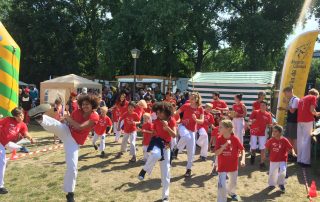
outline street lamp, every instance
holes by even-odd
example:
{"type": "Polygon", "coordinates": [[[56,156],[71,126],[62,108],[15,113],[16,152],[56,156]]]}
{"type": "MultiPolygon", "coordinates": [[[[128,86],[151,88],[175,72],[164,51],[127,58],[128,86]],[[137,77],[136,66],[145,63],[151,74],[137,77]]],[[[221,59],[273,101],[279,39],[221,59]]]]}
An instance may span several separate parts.
{"type": "Polygon", "coordinates": [[[134,60],[134,83],[133,87],[132,100],[134,100],[134,96],[136,91],[135,87],[136,89],[136,67],[137,59],[138,59],[140,54],[140,50],[139,50],[135,48],[136,49],[132,49],[131,52],[132,57],[134,60]]]}

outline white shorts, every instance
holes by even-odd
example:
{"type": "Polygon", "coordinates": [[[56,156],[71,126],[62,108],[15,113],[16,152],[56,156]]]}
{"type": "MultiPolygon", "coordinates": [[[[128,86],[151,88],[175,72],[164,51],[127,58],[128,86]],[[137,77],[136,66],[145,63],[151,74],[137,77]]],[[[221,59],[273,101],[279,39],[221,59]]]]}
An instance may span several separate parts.
{"type": "Polygon", "coordinates": [[[254,150],[259,148],[261,150],[265,149],[265,146],[267,138],[266,136],[259,136],[251,135],[250,140],[250,147],[253,151],[254,150]]]}

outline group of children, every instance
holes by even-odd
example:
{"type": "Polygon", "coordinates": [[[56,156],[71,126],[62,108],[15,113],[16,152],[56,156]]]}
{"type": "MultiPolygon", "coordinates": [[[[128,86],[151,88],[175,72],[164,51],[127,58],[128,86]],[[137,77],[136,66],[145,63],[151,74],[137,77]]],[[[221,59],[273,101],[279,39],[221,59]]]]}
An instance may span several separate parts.
{"type": "MultiPolygon", "coordinates": [[[[197,144],[201,148],[200,159],[205,161],[208,156],[208,151],[214,151],[215,160],[213,173],[218,174],[218,202],[226,201],[229,194],[233,200],[239,200],[236,192],[238,169],[238,158],[241,157],[240,165],[245,167],[245,152],[243,144],[243,137],[246,125],[244,119],[248,113],[245,106],[241,101],[243,95],[235,95],[235,103],[227,117],[222,115],[229,107],[220,99],[218,93],[214,93],[214,102],[206,104],[203,110],[200,94],[195,92],[190,94],[189,101],[178,109],[175,108],[175,104],[172,100],[168,99],[158,103],[142,100],[136,103],[126,101],[125,94],[120,95],[116,105],[110,109],[106,107],[101,107],[97,114],[98,103],[97,98],[91,95],[82,96],[78,101],[79,108],[73,111],[70,115],[66,114],[60,117],[51,117],[44,114],[52,107],[47,104],[43,104],[29,111],[29,116],[37,121],[46,130],[55,134],[64,144],[67,168],[64,180],[64,190],[67,194],[67,202],[74,202],[74,192],[76,181],[79,145],[84,144],[91,130],[94,130],[93,147],[101,152],[101,157],[105,157],[105,145],[106,135],[114,131],[116,143],[120,140],[121,134],[123,134],[120,151],[115,157],[121,158],[127,150],[128,143],[130,143],[130,163],[136,162],[136,140],[138,131],[143,134],[143,159],[145,163],[138,176],[140,180],[144,179],[146,173],[150,175],[157,161],[160,161],[161,177],[161,183],[163,188],[162,201],[169,201],[170,169],[172,159],[185,149],[187,150],[187,161],[185,177],[190,177],[197,144]],[[112,113],[112,122],[107,114],[111,109],[112,113]],[[98,148],[96,142],[100,137],[100,144],[98,148]],[[211,138],[207,137],[211,130],[211,138]]],[[[266,111],[267,103],[262,100],[258,110],[253,111],[249,119],[251,138],[250,142],[251,148],[251,164],[254,163],[256,150],[260,149],[261,155],[260,168],[265,168],[265,150],[269,151],[270,160],[269,179],[269,185],[271,189],[278,185],[283,192],[285,188],[286,163],[288,152],[294,153],[292,146],[287,139],[282,136],[282,127],[276,124],[272,128],[273,136],[267,142],[266,129],[272,125],[271,114],[266,111]]],[[[27,134],[27,127],[23,125],[23,112],[16,109],[12,112],[13,118],[0,119],[0,148],[1,152],[0,167],[0,194],[6,192],[3,182],[5,163],[4,147],[20,133],[32,141],[34,140],[27,134]],[[4,130],[9,119],[15,124],[14,130],[4,130]],[[2,138],[6,136],[6,142],[2,138]]]]}

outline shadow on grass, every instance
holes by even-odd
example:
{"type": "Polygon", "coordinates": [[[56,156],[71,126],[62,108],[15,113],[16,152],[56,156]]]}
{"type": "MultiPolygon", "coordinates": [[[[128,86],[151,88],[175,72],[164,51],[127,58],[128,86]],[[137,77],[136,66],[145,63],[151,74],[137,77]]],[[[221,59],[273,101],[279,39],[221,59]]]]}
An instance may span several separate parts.
{"type": "Polygon", "coordinates": [[[280,197],[282,193],[281,192],[280,190],[270,190],[268,187],[263,190],[248,197],[241,197],[242,200],[240,201],[260,201],[273,200],[278,197],[280,197]]]}
{"type": "Polygon", "coordinates": [[[125,183],[121,185],[120,186],[115,188],[115,190],[129,192],[139,191],[140,192],[147,192],[160,189],[161,187],[161,180],[159,179],[151,179],[149,180],[141,181],[137,183],[133,183],[131,182],[125,183]],[[123,189],[124,187],[128,187],[127,189],[123,189]]]}

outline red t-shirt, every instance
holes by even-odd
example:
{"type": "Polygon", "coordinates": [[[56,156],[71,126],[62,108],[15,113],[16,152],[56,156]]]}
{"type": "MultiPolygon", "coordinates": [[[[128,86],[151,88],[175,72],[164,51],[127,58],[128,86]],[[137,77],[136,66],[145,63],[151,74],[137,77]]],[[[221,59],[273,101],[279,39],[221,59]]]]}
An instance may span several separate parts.
{"type": "Polygon", "coordinates": [[[237,112],[237,116],[234,118],[243,118],[243,116],[245,113],[244,109],[242,109],[246,106],[242,103],[238,104],[233,104],[232,108],[234,112],[237,112]]]}
{"type": "Polygon", "coordinates": [[[250,120],[255,119],[255,120],[252,124],[250,130],[250,134],[256,136],[265,136],[265,132],[267,125],[272,124],[272,118],[270,113],[266,111],[264,112],[263,112],[260,110],[256,110],[255,112],[254,110],[250,116],[250,120]]]}
{"type": "Polygon", "coordinates": [[[219,135],[219,127],[218,126],[213,128],[211,133],[211,137],[218,137],[219,135]]]}
{"type": "MultiPolygon", "coordinates": [[[[145,133],[144,131],[143,135],[143,139],[142,143],[144,146],[148,146],[150,143],[152,136],[153,135],[149,133],[145,133]]],[[[149,122],[146,123],[145,122],[142,126],[143,131],[144,130],[153,131],[153,124],[149,122]]]]}
{"type": "Polygon", "coordinates": [[[12,141],[13,142],[17,142],[20,133],[23,137],[24,137],[28,131],[27,125],[23,122],[17,122],[15,118],[11,117],[5,117],[7,118],[0,119],[0,143],[4,146],[9,143],[8,142],[12,141]]]}
{"type": "Polygon", "coordinates": [[[98,123],[95,125],[94,130],[97,135],[101,135],[105,133],[106,129],[108,126],[112,126],[112,124],[111,120],[108,116],[102,117],[104,116],[100,116],[99,119],[98,123]]]}
{"type": "Polygon", "coordinates": [[[180,114],[174,114],[174,116],[173,116],[176,122],[179,122],[180,120],[180,114]]]}
{"type": "Polygon", "coordinates": [[[208,132],[209,128],[209,126],[215,123],[215,122],[214,118],[212,114],[205,111],[204,112],[204,122],[202,124],[198,124],[198,129],[203,128],[208,132]]]}
{"type": "Polygon", "coordinates": [[[273,137],[269,139],[265,145],[268,150],[269,150],[270,156],[270,158],[269,156],[271,162],[286,162],[288,158],[288,151],[292,149],[293,148],[287,138],[283,137],[282,137],[278,140],[275,138],[273,137]]]}
{"type": "MultiPolygon", "coordinates": [[[[164,127],[163,123],[160,119],[156,119],[153,123],[155,134],[156,137],[159,137],[166,141],[168,144],[171,140],[171,137],[169,133],[162,127],[164,127]]],[[[171,118],[168,121],[168,126],[172,129],[174,129],[176,126],[176,122],[174,118],[173,117],[169,117],[171,118]]]]}
{"type": "Polygon", "coordinates": [[[253,107],[253,111],[256,110],[260,110],[260,104],[261,104],[259,100],[255,100],[257,101],[253,102],[253,106],[251,107],[253,107]]]}
{"type": "Polygon", "coordinates": [[[172,99],[166,99],[162,101],[165,102],[172,104],[176,104],[176,100],[172,99]]]}
{"type": "Polygon", "coordinates": [[[204,115],[204,111],[202,107],[193,108],[190,104],[184,104],[184,106],[183,104],[179,110],[184,113],[183,116],[182,121],[181,121],[185,127],[189,130],[193,132],[195,132],[197,128],[197,125],[195,121],[193,120],[192,115],[195,114],[198,120],[203,113],[204,115]]]}
{"type": "Polygon", "coordinates": [[[120,117],[120,112],[119,108],[115,107],[114,107],[112,111],[112,116],[113,122],[118,122],[120,117]]]}
{"type": "Polygon", "coordinates": [[[300,122],[312,122],[316,119],[314,119],[314,115],[311,113],[310,108],[312,105],[317,106],[316,99],[317,99],[316,96],[310,95],[308,95],[299,100],[298,108],[298,112],[297,121],[300,122]]]}
{"type": "MultiPolygon", "coordinates": [[[[228,145],[218,157],[218,172],[233,172],[238,170],[238,162],[239,154],[244,148],[239,139],[235,135],[231,135],[229,140],[232,142],[228,145]]],[[[228,140],[229,139],[225,139],[222,135],[218,137],[217,136],[215,148],[216,150],[220,149],[221,145],[225,144],[228,140]]]]}
{"type": "Polygon", "coordinates": [[[136,107],[135,107],[134,111],[139,117],[141,121],[141,118],[144,113],[144,109],[138,106],[136,107]]]}
{"type": "Polygon", "coordinates": [[[124,120],[124,124],[123,128],[124,132],[128,134],[133,132],[137,130],[136,125],[137,124],[131,122],[139,122],[140,120],[140,118],[137,113],[133,112],[134,113],[130,114],[127,112],[121,117],[121,120],[124,120]]]}
{"type": "Polygon", "coordinates": [[[120,113],[120,117],[128,111],[128,106],[129,102],[127,101],[126,100],[123,106],[119,105],[121,104],[116,104],[116,107],[119,109],[120,113]]]}
{"type": "Polygon", "coordinates": [[[218,99],[220,100],[214,100],[212,101],[213,109],[216,110],[218,109],[216,108],[227,108],[228,107],[225,101],[218,99]]]}
{"type": "MultiPolygon", "coordinates": [[[[99,120],[99,115],[96,113],[98,112],[92,112],[88,117],[84,118],[83,115],[83,111],[79,109],[71,113],[71,118],[78,123],[81,124],[89,120],[93,121],[96,125],[99,120]]],[[[78,144],[82,145],[84,144],[87,137],[94,126],[94,125],[91,127],[90,127],[80,130],[80,131],[73,128],[74,127],[69,126],[72,136],[78,144]]]]}
{"type": "Polygon", "coordinates": [[[72,104],[72,112],[77,110],[78,109],[79,109],[78,105],[77,100],[73,100],[75,101],[72,101],[71,106],[72,104]]]}
{"type": "Polygon", "coordinates": [[[151,103],[147,103],[147,109],[144,109],[145,112],[151,114],[152,112],[152,108],[153,104],[151,103]]]}

